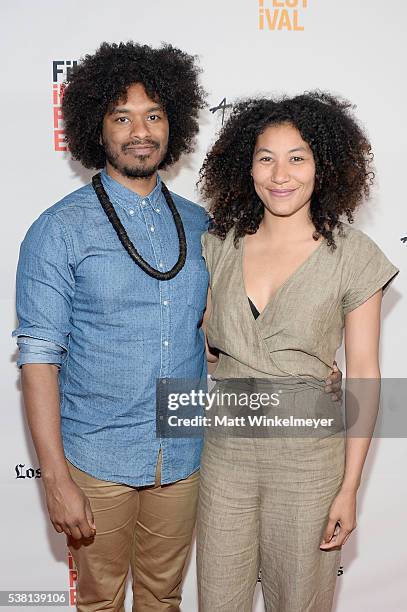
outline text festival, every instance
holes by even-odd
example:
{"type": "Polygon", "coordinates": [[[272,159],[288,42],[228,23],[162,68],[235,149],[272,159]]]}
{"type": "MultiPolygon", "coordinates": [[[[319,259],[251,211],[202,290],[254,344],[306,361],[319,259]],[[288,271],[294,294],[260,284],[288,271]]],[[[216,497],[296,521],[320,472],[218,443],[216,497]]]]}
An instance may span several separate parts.
{"type": "Polygon", "coordinates": [[[77,583],[78,575],[76,566],[73,558],[68,548],[68,558],[69,580],[69,602],[70,606],[76,605],[77,601],[77,583]]]}
{"type": "Polygon", "coordinates": [[[272,30],[304,31],[304,27],[300,22],[300,9],[308,9],[308,0],[259,0],[259,30],[267,29],[272,30]]]}
{"type": "Polygon", "coordinates": [[[65,141],[65,134],[63,124],[62,108],[61,107],[64,90],[64,81],[69,75],[71,69],[78,64],[76,60],[54,60],[52,63],[52,71],[53,75],[52,90],[53,116],[54,149],[54,151],[66,151],[67,147],[65,141]]]}

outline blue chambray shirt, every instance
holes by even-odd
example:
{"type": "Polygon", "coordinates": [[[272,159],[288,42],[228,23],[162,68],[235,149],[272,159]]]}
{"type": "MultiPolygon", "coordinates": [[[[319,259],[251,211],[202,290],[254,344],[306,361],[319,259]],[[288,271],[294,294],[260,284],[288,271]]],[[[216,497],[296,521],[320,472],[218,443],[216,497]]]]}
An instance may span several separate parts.
{"type": "MultiPolygon", "coordinates": [[[[156,379],[161,378],[192,378],[206,381],[207,371],[203,331],[200,325],[206,302],[208,275],[199,240],[208,225],[208,216],[201,207],[177,195],[172,195],[183,222],[187,239],[187,261],[181,272],[171,281],[157,281],[141,270],[125,251],[104,212],[90,184],[67,196],[43,213],[30,228],[21,246],[17,275],[17,312],[19,324],[13,335],[18,337],[20,352],[18,365],[29,363],[57,363],[60,367],[61,428],[65,455],[72,464],[96,478],[135,486],[154,485],[158,451],[162,449],[162,484],[170,483],[187,477],[199,468],[202,438],[159,438],[156,434],[156,379]]],[[[157,269],[169,270],[178,258],[179,244],[174,221],[161,190],[161,179],[147,197],[141,198],[102,171],[102,182],[119,217],[138,252],[157,269]]]]}

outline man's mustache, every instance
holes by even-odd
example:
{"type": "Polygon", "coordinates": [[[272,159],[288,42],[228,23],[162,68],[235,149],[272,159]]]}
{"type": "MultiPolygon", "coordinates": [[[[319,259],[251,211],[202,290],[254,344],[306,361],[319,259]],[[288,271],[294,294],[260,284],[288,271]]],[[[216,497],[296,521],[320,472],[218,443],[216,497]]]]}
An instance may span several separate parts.
{"type": "Polygon", "coordinates": [[[160,143],[152,140],[144,140],[142,141],[133,141],[122,145],[122,149],[124,152],[127,148],[131,147],[146,146],[151,146],[155,148],[155,149],[159,149],[160,147],[160,143]]]}

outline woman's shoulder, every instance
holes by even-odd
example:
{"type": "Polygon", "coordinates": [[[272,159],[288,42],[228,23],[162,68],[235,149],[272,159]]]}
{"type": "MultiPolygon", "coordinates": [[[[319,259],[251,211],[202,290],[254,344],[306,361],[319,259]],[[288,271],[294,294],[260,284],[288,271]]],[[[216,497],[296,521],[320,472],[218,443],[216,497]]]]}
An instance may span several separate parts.
{"type": "Polygon", "coordinates": [[[345,256],[343,260],[347,263],[347,267],[352,271],[354,278],[363,273],[365,277],[365,283],[371,277],[375,279],[383,277],[386,281],[396,276],[399,271],[397,267],[392,264],[378,244],[371,237],[361,230],[353,227],[348,224],[342,224],[343,228],[343,247],[345,256]]]}
{"type": "Polygon", "coordinates": [[[201,241],[203,248],[206,252],[216,253],[220,253],[229,248],[232,243],[233,246],[234,236],[234,232],[233,228],[228,232],[225,238],[222,238],[215,233],[210,229],[203,234],[202,233],[201,241]]]}
{"type": "Polygon", "coordinates": [[[347,224],[343,224],[344,229],[342,243],[346,255],[343,259],[347,273],[342,276],[346,281],[346,289],[344,293],[342,302],[344,315],[347,314],[362,304],[381,288],[384,292],[399,272],[398,268],[394,266],[374,240],[364,232],[347,224]]]}
{"type": "Polygon", "coordinates": [[[342,246],[343,249],[352,254],[361,253],[365,252],[370,253],[380,249],[376,242],[367,234],[363,231],[347,223],[342,223],[335,229],[334,234],[335,242],[338,246],[342,246]]]}
{"type": "Polygon", "coordinates": [[[213,271],[218,262],[222,261],[231,248],[234,248],[234,229],[232,228],[227,234],[225,238],[221,238],[210,229],[202,235],[201,241],[202,247],[202,254],[206,261],[209,270],[213,271]]]}

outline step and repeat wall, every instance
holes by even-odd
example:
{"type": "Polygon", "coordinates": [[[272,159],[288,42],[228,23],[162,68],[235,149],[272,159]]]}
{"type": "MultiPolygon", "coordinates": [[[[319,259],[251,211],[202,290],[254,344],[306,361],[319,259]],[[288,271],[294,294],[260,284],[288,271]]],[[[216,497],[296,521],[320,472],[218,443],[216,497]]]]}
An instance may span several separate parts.
{"type": "MultiPolygon", "coordinates": [[[[378,180],[371,200],[357,213],[356,226],[367,232],[402,271],[384,298],[381,350],[382,377],[403,379],[406,375],[407,330],[403,297],[407,291],[407,218],[406,209],[407,139],[405,115],[405,29],[407,6],[403,0],[199,0],[122,0],[118,4],[105,0],[14,0],[0,6],[2,62],[1,97],[2,240],[1,275],[1,425],[0,468],[1,490],[0,521],[2,528],[0,591],[64,592],[63,599],[50,605],[75,608],[76,573],[63,536],[55,533],[47,517],[39,467],[26,424],[16,359],[17,351],[10,334],[16,323],[14,299],[16,266],[20,244],[30,224],[46,208],[71,191],[88,182],[92,174],[70,159],[64,141],[64,128],[61,113],[61,85],[69,71],[85,53],[92,53],[102,41],[114,42],[132,40],[156,46],[165,41],[199,56],[203,85],[209,93],[209,107],[201,114],[201,129],[195,153],[181,160],[164,178],[173,191],[199,202],[195,185],[205,153],[227,116],[231,105],[238,97],[282,93],[292,94],[315,89],[327,90],[351,100],[373,143],[378,180]]],[[[335,612],[406,611],[407,607],[405,585],[406,549],[403,545],[407,491],[405,472],[407,456],[406,432],[397,437],[373,440],[358,498],[358,527],[344,548],[337,581],[335,612]]],[[[194,547],[184,582],[183,611],[197,612],[194,547]]],[[[264,610],[259,583],[253,609],[257,612],[264,610]]],[[[125,610],[132,609],[129,585],[125,610]]],[[[336,357],[344,369],[343,352],[336,357]]],[[[23,600],[15,602],[25,610],[23,600]]]]}

